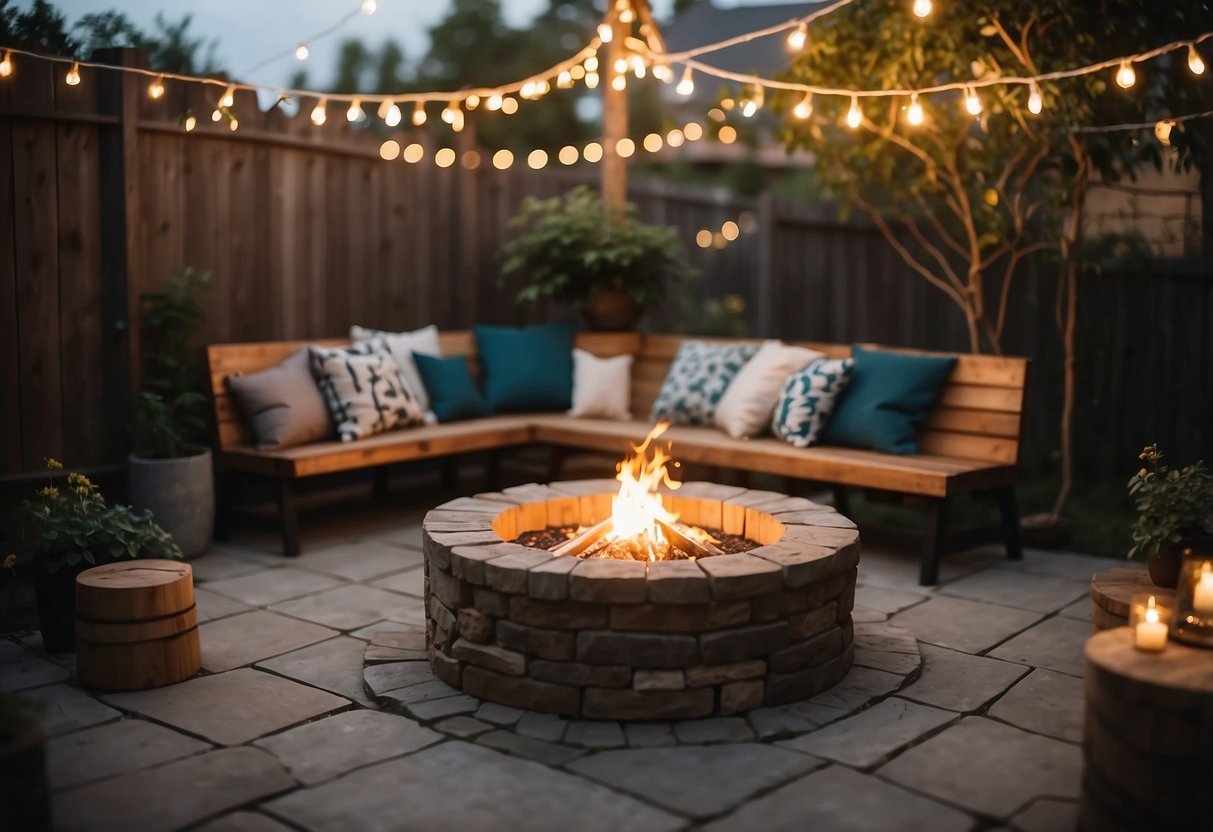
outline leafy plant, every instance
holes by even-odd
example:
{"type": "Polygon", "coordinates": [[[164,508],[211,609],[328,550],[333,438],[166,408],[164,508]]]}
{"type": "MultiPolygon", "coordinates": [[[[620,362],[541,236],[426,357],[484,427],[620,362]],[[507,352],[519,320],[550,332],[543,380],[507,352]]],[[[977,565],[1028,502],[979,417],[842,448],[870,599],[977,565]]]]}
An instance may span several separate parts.
{"type": "Polygon", "coordinates": [[[610,289],[624,291],[642,308],[661,302],[670,283],[689,281],[695,274],[686,261],[674,229],[642,223],[631,203],[620,213],[604,213],[600,197],[586,186],[580,186],[559,197],[541,200],[529,196],[508,226],[516,235],[503,246],[503,277],[518,276],[523,284],[516,297],[517,303],[536,303],[549,298],[583,307],[597,290],[610,289]]]}
{"type": "Polygon", "coordinates": [[[1213,473],[1200,461],[1176,470],[1161,463],[1162,455],[1155,444],[1145,447],[1139,457],[1145,464],[1128,482],[1128,492],[1135,501],[1137,516],[1132,533],[1134,544],[1129,553],[1129,558],[1141,552],[1148,556],[1155,554],[1161,545],[1209,535],[1213,518],[1213,473]]]}
{"type": "Polygon", "coordinates": [[[187,455],[187,445],[204,442],[207,423],[205,415],[206,399],[201,392],[205,380],[204,364],[194,338],[206,320],[206,303],[202,297],[211,287],[210,273],[199,273],[187,267],[181,274],[167,278],[159,290],[142,294],[141,335],[144,389],[137,397],[135,405],[134,443],[136,454],[146,458],[174,458],[187,455]]]}
{"type": "MultiPolygon", "coordinates": [[[[37,491],[33,499],[22,500],[21,509],[32,533],[30,552],[35,563],[48,574],[84,562],[94,565],[130,558],[149,557],[181,559],[181,551],[168,534],[153,521],[150,511],[139,515],[128,506],[108,504],[95,484],[82,474],[68,473],[65,487],[49,484],[37,491]]],[[[48,470],[62,470],[61,463],[47,459],[48,470]]]]}

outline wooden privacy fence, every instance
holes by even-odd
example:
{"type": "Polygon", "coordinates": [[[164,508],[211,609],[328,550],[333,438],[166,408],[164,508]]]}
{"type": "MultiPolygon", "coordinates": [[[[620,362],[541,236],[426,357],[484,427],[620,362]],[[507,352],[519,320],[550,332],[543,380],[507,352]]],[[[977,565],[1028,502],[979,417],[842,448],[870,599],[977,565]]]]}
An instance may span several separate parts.
{"type": "MultiPolygon", "coordinates": [[[[428,147],[420,165],[380,159],[380,136],[347,125],[339,112],[321,129],[302,117],[259,112],[251,94],[236,97],[237,132],[209,120],[219,90],[170,83],[159,101],[146,96],[146,81],[82,68],[82,85],[68,88],[51,64],[26,60],[0,88],[0,340],[4,389],[0,412],[0,477],[38,470],[45,455],[77,467],[124,460],[129,403],[138,366],[138,295],[186,266],[214,272],[206,342],[341,337],[352,323],[391,329],[535,321],[552,311],[519,309],[498,282],[500,248],[509,218],[525,195],[554,195],[594,178],[593,168],[495,169],[487,163],[439,168],[430,160],[436,145],[425,129],[395,136],[428,147]],[[197,115],[198,129],[186,134],[179,119],[188,110],[197,115]]],[[[966,349],[964,318],[948,299],[908,271],[874,228],[860,221],[842,222],[828,209],[789,208],[770,198],[744,199],[719,191],[638,181],[629,193],[646,218],[674,226],[703,275],[699,285],[648,317],[652,330],[696,323],[704,298],[739,295],[751,334],[802,340],[879,342],[936,349],[966,349]],[[727,219],[743,227],[738,239],[704,249],[694,242],[699,230],[718,231],[727,219]]],[[[1213,284],[1200,273],[1108,276],[1084,280],[1079,451],[1085,469],[1103,474],[1131,461],[1137,445],[1157,439],[1178,456],[1213,456],[1213,396],[1206,381],[1213,366],[1213,340],[1208,326],[1213,284]]],[[[1051,275],[1029,269],[1018,279],[1006,350],[1035,358],[1027,444],[1039,458],[1053,449],[1061,380],[1051,275]]],[[[131,50],[110,50],[108,62],[139,62],[131,50]]],[[[460,153],[475,149],[464,133],[460,153]]]]}

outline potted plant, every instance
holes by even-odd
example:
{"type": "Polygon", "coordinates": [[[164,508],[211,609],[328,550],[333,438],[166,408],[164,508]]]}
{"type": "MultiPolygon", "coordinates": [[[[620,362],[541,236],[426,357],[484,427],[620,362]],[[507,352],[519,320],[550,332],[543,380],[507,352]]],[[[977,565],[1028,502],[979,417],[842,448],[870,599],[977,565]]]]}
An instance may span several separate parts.
{"type": "Polygon", "coordinates": [[[51,830],[50,793],[46,772],[45,738],[35,704],[14,694],[0,695],[0,806],[5,806],[8,828],[19,830],[51,830]]]}
{"type": "Polygon", "coordinates": [[[619,330],[632,329],[646,308],[663,300],[669,284],[690,279],[693,275],[673,228],[651,225],[640,221],[634,205],[629,204],[620,212],[605,212],[600,197],[586,186],[579,186],[562,196],[548,199],[526,198],[508,225],[514,235],[503,247],[503,278],[517,277],[522,284],[515,299],[520,303],[537,303],[549,298],[576,306],[592,329],[619,330]]]}
{"type": "Polygon", "coordinates": [[[1176,470],[1162,463],[1162,455],[1155,444],[1145,447],[1139,456],[1144,465],[1128,482],[1128,491],[1135,501],[1137,516],[1132,533],[1133,545],[1129,553],[1130,558],[1140,553],[1147,556],[1150,575],[1156,586],[1174,588],[1177,584],[1183,551],[1190,549],[1209,549],[1213,522],[1213,475],[1201,461],[1176,470]]]}
{"type": "MultiPolygon", "coordinates": [[[[75,579],[79,573],[92,566],[128,558],[149,557],[179,559],[182,552],[165,531],[156,524],[149,513],[137,513],[128,506],[108,504],[95,484],[82,474],[69,473],[60,487],[51,483],[37,491],[33,499],[22,500],[21,509],[27,524],[27,541],[34,571],[34,585],[44,649],[50,652],[72,652],[75,642],[75,579]]],[[[62,465],[54,459],[46,461],[51,471],[62,470],[62,465]]]]}
{"type": "Polygon", "coordinates": [[[160,290],[142,295],[141,338],[143,365],[143,388],[135,401],[134,448],[129,460],[129,483],[131,503],[140,510],[148,510],[178,544],[188,559],[206,552],[214,530],[214,490],[211,452],[206,443],[205,367],[193,338],[206,320],[205,305],[201,295],[210,287],[210,275],[188,269],[164,282],[160,290]]]}

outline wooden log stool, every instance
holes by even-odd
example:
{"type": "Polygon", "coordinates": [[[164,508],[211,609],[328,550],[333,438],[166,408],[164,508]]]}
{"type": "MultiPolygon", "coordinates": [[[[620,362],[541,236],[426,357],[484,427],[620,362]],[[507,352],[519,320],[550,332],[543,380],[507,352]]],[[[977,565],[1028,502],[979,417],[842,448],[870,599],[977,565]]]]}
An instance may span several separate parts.
{"type": "Polygon", "coordinates": [[[77,576],[77,667],[79,681],[86,686],[111,691],[141,690],[176,683],[195,675],[200,670],[201,659],[191,566],[185,562],[148,559],[113,563],[88,569],[77,576]]]}
{"type": "Polygon", "coordinates": [[[1094,632],[1128,625],[1129,608],[1133,597],[1139,594],[1151,594],[1155,596],[1159,605],[1174,608],[1175,590],[1156,586],[1145,569],[1115,568],[1095,573],[1092,577],[1090,594],[1092,603],[1091,618],[1094,632]]]}
{"type": "Polygon", "coordinates": [[[1213,768],[1213,651],[1169,642],[1161,653],[1135,650],[1132,630],[1126,626],[1097,633],[1086,644],[1084,763],[1080,828],[1086,832],[1114,832],[1145,829],[1188,830],[1213,830],[1213,790],[1208,781],[1213,768]]]}

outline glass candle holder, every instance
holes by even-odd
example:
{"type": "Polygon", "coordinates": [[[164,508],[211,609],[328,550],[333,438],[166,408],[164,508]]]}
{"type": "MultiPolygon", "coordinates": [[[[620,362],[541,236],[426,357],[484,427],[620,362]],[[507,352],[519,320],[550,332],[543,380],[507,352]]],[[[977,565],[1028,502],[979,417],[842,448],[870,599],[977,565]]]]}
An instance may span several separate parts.
{"type": "Polygon", "coordinates": [[[1167,640],[1172,610],[1159,604],[1156,596],[1151,593],[1133,596],[1130,606],[1128,623],[1133,635],[1135,645],[1138,649],[1151,652],[1158,652],[1165,648],[1167,640]]]}
{"type": "Polygon", "coordinates": [[[1176,609],[1172,635],[1177,640],[1193,646],[1213,648],[1213,560],[1208,553],[1195,554],[1185,550],[1176,592],[1176,609]]]}

